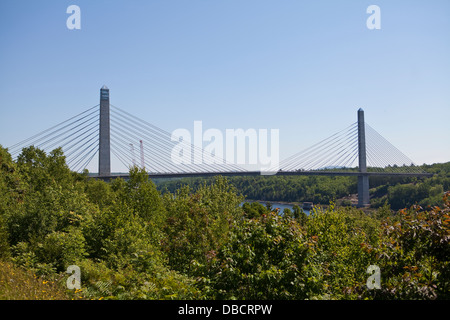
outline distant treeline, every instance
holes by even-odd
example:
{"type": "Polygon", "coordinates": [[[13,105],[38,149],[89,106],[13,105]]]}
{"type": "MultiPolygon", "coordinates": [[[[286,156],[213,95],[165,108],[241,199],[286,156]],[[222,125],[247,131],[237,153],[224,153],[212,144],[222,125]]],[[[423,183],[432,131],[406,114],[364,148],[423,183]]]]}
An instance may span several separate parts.
{"type": "MultiPolygon", "coordinates": [[[[299,202],[308,201],[323,204],[328,204],[332,201],[342,205],[350,205],[348,196],[357,193],[357,177],[344,176],[251,176],[249,177],[228,177],[229,182],[235,186],[240,193],[244,195],[247,199],[268,201],[299,202]]],[[[371,205],[376,208],[388,204],[396,210],[416,204],[426,207],[436,205],[442,205],[442,192],[450,190],[450,162],[441,164],[426,165],[422,166],[425,171],[436,175],[430,178],[404,177],[370,177],[370,187],[371,205]]],[[[185,184],[195,189],[207,181],[212,182],[213,178],[185,178],[181,179],[166,179],[154,180],[159,190],[173,192],[185,184]]]]}

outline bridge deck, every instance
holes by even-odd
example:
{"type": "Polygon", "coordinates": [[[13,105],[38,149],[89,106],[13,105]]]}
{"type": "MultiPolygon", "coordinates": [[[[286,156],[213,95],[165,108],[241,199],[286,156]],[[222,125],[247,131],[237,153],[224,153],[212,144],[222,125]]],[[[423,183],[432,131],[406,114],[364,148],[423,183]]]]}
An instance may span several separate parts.
{"type": "MultiPolygon", "coordinates": [[[[363,173],[355,171],[353,172],[329,171],[280,171],[272,173],[257,171],[228,172],[203,172],[181,173],[150,173],[148,174],[150,178],[173,178],[196,177],[228,176],[262,176],[273,175],[284,176],[307,175],[330,176],[393,176],[416,177],[430,177],[434,174],[426,173],[403,173],[381,172],[369,172],[363,173]]],[[[122,178],[126,179],[129,178],[129,174],[119,174],[113,175],[114,174],[106,176],[92,176],[95,178],[104,180],[108,180],[116,178],[122,178]]]]}

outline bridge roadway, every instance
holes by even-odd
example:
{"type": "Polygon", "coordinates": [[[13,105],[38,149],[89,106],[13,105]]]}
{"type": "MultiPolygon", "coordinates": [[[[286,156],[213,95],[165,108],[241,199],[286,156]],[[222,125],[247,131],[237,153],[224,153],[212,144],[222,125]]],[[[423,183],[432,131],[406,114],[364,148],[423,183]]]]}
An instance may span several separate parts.
{"type": "MultiPolygon", "coordinates": [[[[336,171],[279,171],[273,174],[269,174],[268,172],[254,171],[239,171],[233,172],[227,171],[225,172],[202,172],[180,173],[150,173],[148,174],[150,178],[175,178],[198,177],[228,176],[271,176],[275,175],[280,176],[313,175],[320,176],[388,176],[411,177],[430,177],[434,175],[430,173],[403,173],[381,172],[367,172],[363,173],[356,171],[352,172],[336,171]]],[[[113,174],[109,175],[102,175],[92,176],[92,177],[106,181],[117,178],[129,179],[129,174],[113,174]]]]}

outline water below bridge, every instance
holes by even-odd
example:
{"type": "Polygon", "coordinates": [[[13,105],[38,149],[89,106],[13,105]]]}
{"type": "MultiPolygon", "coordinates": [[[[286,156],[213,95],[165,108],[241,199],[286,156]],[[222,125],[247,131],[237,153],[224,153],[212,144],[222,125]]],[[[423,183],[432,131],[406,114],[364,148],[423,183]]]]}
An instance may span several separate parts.
{"type": "MultiPolygon", "coordinates": [[[[290,209],[292,211],[294,206],[297,205],[294,203],[276,202],[272,201],[252,200],[247,200],[242,203],[241,202],[241,206],[244,202],[250,202],[248,203],[257,202],[265,206],[269,202],[273,209],[278,208],[279,208],[279,211],[282,215],[283,210],[286,208],[290,209]]],[[[302,209],[308,215],[310,214],[309,210],[302,209]]],[[[302,205],[301,204],[297,204],[301,209],[302,207],[302,205]]]]}

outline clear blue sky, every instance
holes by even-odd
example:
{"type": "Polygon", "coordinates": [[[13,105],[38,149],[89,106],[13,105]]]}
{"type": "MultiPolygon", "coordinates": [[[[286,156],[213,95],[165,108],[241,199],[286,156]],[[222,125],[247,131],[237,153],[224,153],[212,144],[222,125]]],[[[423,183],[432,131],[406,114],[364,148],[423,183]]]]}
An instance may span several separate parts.
{"type": "Polygon", "coordinates": [[[417,164],[450,161],[450,0],[413,1],[349,0],[342,1],[258,0],[131,0],[50,0],[42,1],[0,0],[0,145],[9,146],[87,109],[99,103],[99,88],[105,84],[111,89],[111,103],[170,132],[178,128],[193,130],[194,120],[202,120],[204,128],[280,129],[281,159],[308,147],[355,122],[357,109],[363,107],[368,123],[417,164]],[[73,3],[81,8],[81,30],[68,30],[66,8],[73,3]],[[381,8],[381,30],[368,30],[366,8],[373,3],[381,8]]]}

